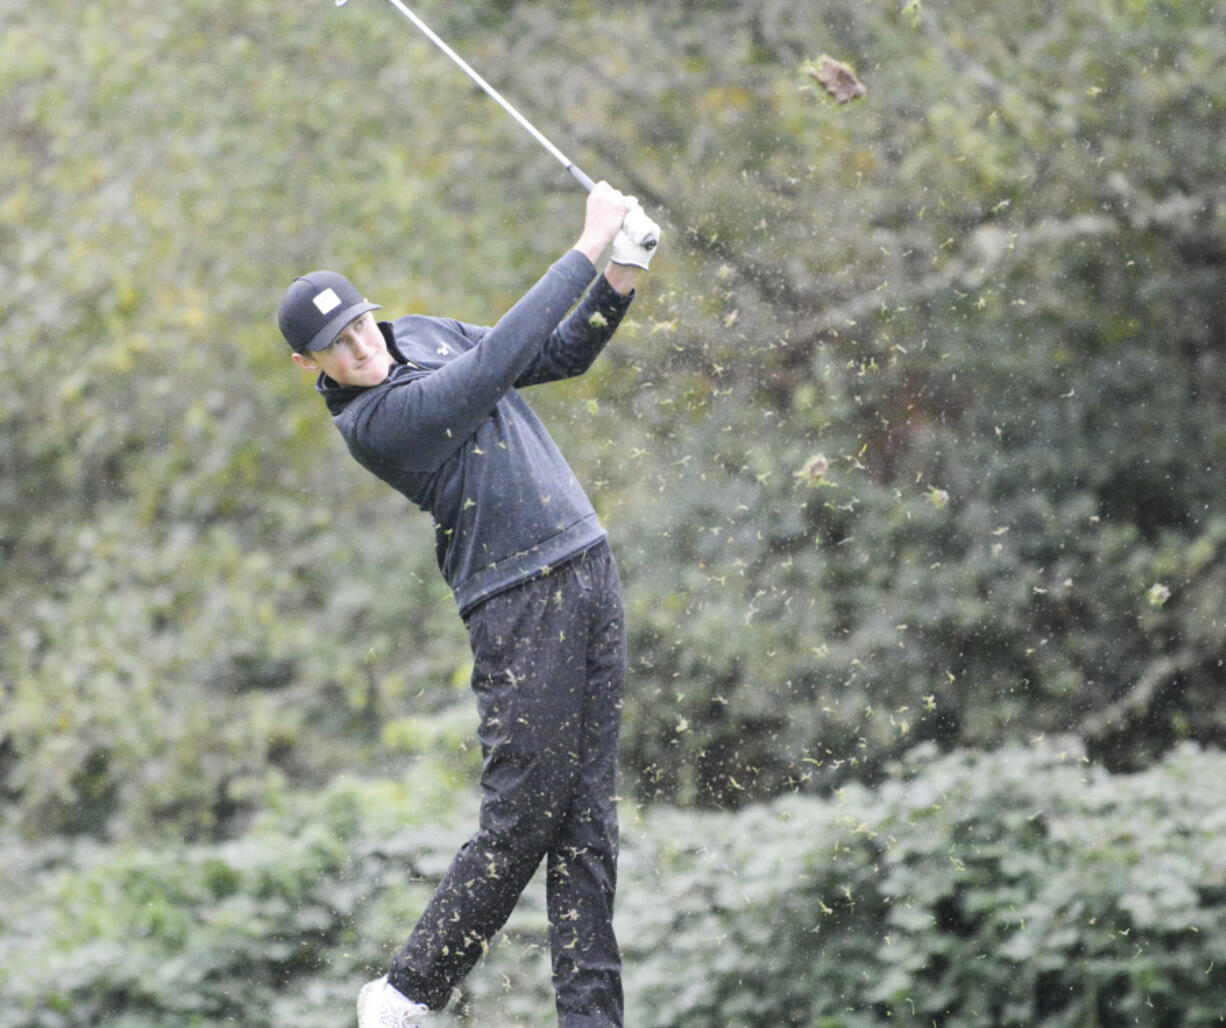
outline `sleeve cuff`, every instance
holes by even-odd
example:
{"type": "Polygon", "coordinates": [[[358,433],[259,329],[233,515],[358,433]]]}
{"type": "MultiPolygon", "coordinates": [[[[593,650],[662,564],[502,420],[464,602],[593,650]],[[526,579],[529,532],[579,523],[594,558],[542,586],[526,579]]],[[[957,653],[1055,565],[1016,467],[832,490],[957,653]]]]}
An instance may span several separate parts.
{"type": "Polygon", "coordinates": [[[591,288],[591,292],[601,311],[606,312],[624,313],[636,295],[637,289],[626,295],[618,293],[609,283],[603,274],[599,274],[591,288]]]}

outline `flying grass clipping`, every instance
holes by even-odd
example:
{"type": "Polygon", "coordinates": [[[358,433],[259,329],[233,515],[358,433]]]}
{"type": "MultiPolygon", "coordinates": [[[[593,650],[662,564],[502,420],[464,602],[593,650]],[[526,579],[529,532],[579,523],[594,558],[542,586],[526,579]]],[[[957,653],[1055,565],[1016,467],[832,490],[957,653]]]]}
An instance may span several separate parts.
{"type": "Polygon", "coordinates": [[[813,81],[816,85],[806,83],[801,89],[802,92],[817,93],[817,86],[841,105],[864,97],[868,91],[856,75],[854,69],[849,65],[824,54],[816,60],[807,62],[801,68],[802,73],[813,81]]]}

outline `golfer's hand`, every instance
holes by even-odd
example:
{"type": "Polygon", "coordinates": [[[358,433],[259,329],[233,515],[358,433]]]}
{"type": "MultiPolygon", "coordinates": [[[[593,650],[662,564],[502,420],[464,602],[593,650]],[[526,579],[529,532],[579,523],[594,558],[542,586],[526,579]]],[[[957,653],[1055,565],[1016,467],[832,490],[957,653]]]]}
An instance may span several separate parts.
{"type": "Polygon", "coordinates": [[[630,200],[606,182],[601,180],[587,196],[584,228],[574,248],[585,254],[594,263],[619,233],[630,206],[630,200]]]}
{"type": "Polygon", "coordinates": [[[613,240],[611,259],[614,264],[637,267],[646,271],[660,241],[660,227],[648,217],[634,197],[628,197],[629,205],[620,229],[613,240]]]}

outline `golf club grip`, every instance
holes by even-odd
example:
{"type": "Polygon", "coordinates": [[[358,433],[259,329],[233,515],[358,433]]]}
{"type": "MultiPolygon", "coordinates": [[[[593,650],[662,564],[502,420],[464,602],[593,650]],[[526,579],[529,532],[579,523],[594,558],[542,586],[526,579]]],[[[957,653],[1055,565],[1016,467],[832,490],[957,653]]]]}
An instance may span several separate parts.
{"type": "Polygon", "coordinates": [[[566,169],[571,175],[584,189],[590,193],[594,189],[595,184],[591,178],[585,174],[582,170],[572,163],[568,163],[566,169]]]}

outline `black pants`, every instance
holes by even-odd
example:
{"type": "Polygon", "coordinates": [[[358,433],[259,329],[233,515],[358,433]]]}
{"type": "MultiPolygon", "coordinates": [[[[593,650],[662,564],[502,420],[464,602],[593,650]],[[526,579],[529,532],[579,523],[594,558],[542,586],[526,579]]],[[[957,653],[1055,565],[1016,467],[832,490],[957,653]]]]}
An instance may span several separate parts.
{"type": "Polygon", "coordinates": [[[555,570],[485,601],[465,617],[474,657],[473,687],[477,698],[483,759],[480,829],[459,851],[390,971],[391,983],[413,1000],[440,1010],[482,953],[488,940],[503,926],[542,859],[547,859],[547,899],[556,1004],[561,1028],[620,1028],[623,1022],[620,953],[612,925],[618,842],[616,802],[619,730],[626,661],[625,625],[619,578],[611,551],[602,543],[555,570]]]}

